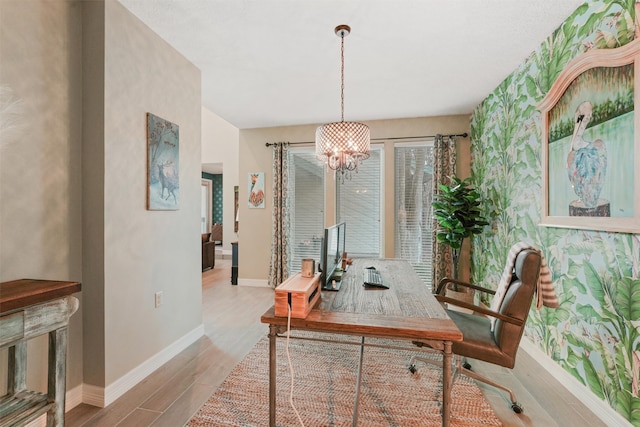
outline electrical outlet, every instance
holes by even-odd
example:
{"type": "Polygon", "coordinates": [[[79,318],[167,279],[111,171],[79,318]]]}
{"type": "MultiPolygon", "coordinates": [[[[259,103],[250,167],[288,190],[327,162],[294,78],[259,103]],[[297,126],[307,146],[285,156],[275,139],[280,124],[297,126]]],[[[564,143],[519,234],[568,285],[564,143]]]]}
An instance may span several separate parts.
{"type": "Polygon", "coordinates": [[[159,291],[155,293],[155,308],[157,308],[161,306],[162,305],[163,293],[162,291],[159,291]]]}

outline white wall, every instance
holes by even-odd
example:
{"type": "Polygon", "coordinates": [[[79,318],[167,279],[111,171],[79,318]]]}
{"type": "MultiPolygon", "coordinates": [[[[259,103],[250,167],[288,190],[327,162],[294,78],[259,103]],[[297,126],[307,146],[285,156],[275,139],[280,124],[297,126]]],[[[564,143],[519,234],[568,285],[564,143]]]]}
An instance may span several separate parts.
{"type": "Polygon", "coordinates": [[[238,167],[239,161],[238,152],[239,130],[235,127],[206,108],[202,107],[202,164],[215,163],[223,163],[223,252],[231,254],[231,242],[238,241],[238,236],[234,231],[234,186],[238,186],[238,167]]]}

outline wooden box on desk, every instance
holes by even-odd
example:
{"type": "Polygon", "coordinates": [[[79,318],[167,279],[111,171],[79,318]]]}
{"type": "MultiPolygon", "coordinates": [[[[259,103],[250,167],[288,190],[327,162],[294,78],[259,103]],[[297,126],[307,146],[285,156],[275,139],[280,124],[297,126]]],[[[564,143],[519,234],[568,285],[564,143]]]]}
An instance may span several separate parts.
{"type": "Polygon", "coordinates": [[[320,273],[316,273],[313,277],[303,277],[300,273],[296,273],[275,288],[275,316],[288,316],[288,305],[291,304],[291,317],[296,318],[305,318],[321,296],[320,283],[320,273]]]}

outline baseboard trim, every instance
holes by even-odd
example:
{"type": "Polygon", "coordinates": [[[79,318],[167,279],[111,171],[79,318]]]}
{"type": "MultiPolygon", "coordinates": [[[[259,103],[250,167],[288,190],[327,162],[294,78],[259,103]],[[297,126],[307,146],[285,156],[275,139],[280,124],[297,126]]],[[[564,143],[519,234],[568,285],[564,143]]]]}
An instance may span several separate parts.
{"type": "Polygon", "coordinates": [[[238,281],[238,286],[257,287],[269,287],[268,282],[268,280],[260,279],[247,279],[239,278],[238,281]]]}
{"type": "Polygon", "coordinates": [[[83,384],[82,397],[82,402],[86,404],[98,407],[105,407],[105,388],[88,384],[83,384]]]}
{"type": "Polygon", "coordinates": [[[527,338],[523,337],[519,346],[528,353],[533,359],[537,363],[550,374],[572,394],[591,410],[593,414],[608,426],[632,427],[631,423],[604,401],[600,399],[588,389],[588,388],[566,371],[538,347],[527,338]]]}
{"type": "Polygon", "coordinates": [[[65,413],[77,406],[83,403],[83,388],[82,384],[77,386],[70,390],[67,390],[65,397],[65,413]]]}
{"type": "Polygon", "coordinates": [[[204,324],[197,327],[164,349],[141,364],[105,388],[87,384],[83,384],[82,389],[82,402],[91,405],[104,408],[116,400],[160,367],[200,338],[204,335],[204,324]]]}

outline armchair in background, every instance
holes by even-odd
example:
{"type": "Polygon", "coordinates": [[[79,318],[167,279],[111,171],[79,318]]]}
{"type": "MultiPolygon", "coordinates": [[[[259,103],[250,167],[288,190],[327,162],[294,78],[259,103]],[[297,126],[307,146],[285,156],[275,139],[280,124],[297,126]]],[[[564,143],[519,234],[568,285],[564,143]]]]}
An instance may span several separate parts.
{"type": "Polygon", "coordinates": [[[221,223],[216,223],[212,226],[211,231],[211,236],[210,240],[216,244],[222,244],[223,234],[223,228],[221,223]]]}
{"type": "Polygon", "coordinates": [[[201,235],[202,243],[202,271],[208,270],[214,268],[215,264],[215,243],[210,240],[211,233],[204,233],[201,235]]]}
{"type": "MultiPolygon", "coordinates": [[[[532,249],[526,249],[519,252],[515,259],[515,263],[511,260],[513,268],[511,279],[507,285],[502,300],[495,303],[495,310],[450,298],[445,296],[445,288],[452,283],[478,291],[496,295],[496,291],[467,283],[446,278],[441,280],[438,286],[436,297],[440,302],[473,310],[472,315],[447,309],[447,313],[463,334],[463,341],[452,343],[452,351],[457,357],[457,367],[456,374],[461,373],[476,380],[507,391],[510,395],[513,412],[520,413],[524,411],[512,390],[472,371],[470,365],[466,362],[466,358],[472,358],[511,369],[514,367],[517,353],[534,296],[538,286],[542,259],[540,253],[532,249]]],[[[415,361],[432,364],[439,362],[424,358],[413,357],[409,363],[409,369],[412,373],[416,372],[415,361]]],[[[430,346],[429,342],[413,341],[417,347],[430,346]]],[[[495,298],[500,298],[501,291],[495,298]]]]}

